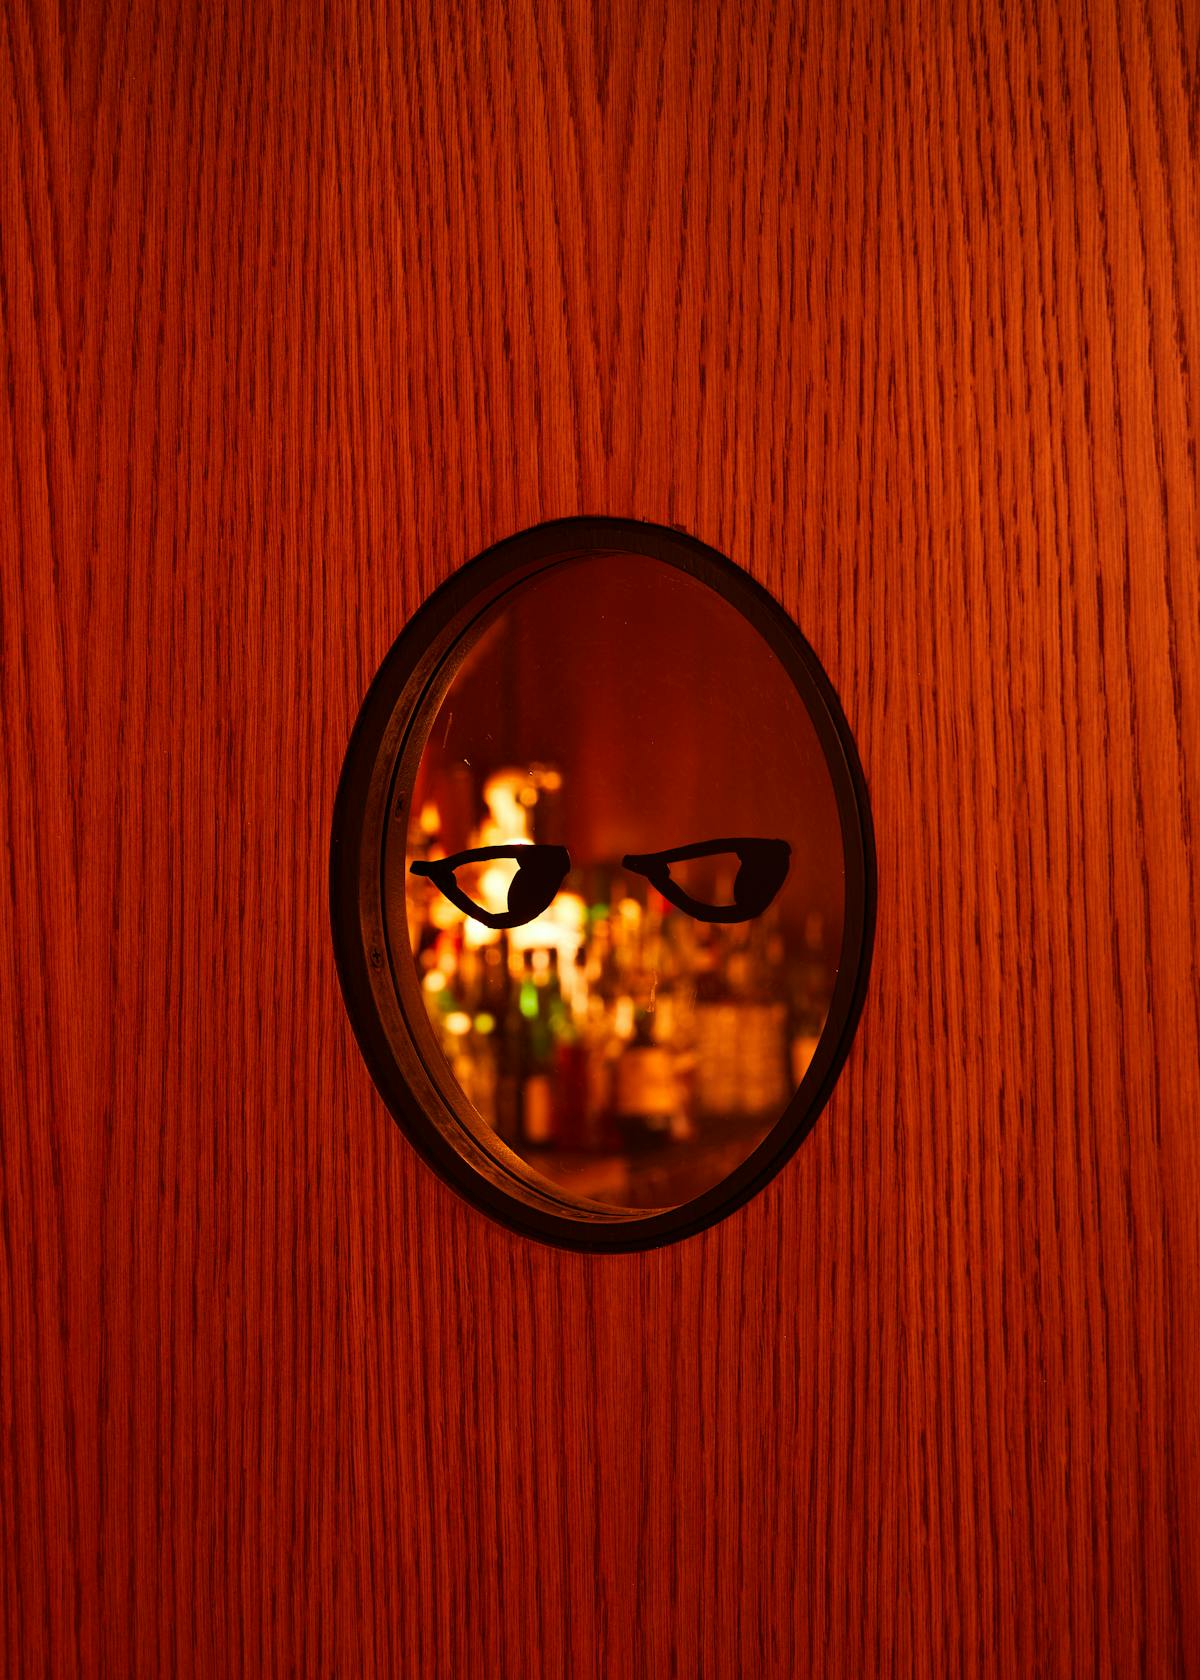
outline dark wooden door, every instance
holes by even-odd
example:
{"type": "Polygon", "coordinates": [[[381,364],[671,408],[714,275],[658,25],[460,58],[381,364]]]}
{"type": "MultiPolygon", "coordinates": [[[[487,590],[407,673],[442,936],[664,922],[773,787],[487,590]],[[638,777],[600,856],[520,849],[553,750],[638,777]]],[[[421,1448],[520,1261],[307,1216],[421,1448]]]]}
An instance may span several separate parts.
{"type": "Polygon", "coordinates": [[[1196,5],[388,4],[12,4],[0,40],[3,831],[0,1213],[0,1662],[8,1675],[756,1676],[1197,1674],[1200,1657],[1200,509],[1200,91],[1196,5]],[[783,600],[835,680],[863,755],[878,830],[879,918],[873,981],[855,1050],[828,1110],[787,1171],[728,1222],[664,1252],[601,1259],[540,1248],[469,1211],[420,1164],[374,1094],[343,1012],[327,932],[327,837],[339,764],[364,688],[405,619],[438,581],[494,538],[579,511],[671,522],[724,550],[783,600]]]}

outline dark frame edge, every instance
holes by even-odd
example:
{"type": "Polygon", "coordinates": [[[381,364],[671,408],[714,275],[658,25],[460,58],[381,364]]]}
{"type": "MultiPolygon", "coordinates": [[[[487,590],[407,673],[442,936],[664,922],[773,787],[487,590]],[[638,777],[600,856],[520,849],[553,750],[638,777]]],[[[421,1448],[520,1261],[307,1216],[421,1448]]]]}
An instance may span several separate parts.
{"type": "Polygon", "coordinates": [[[522,1236],[567,1250],[604,1254],[647,1251],[686,1239],[730,1216],[754,1197],[786,1166],[817,1123],[846,1062],[864,1009],[874,951],[878,885],[874,827],[865,773],[839,697],[810,643],[777,599],[751,574],[708,545],[677,528],[613,516],[580,516],[548,521],[501,539],[451,573],[408,618],[371,680],[351,730],[336,790],[331,823],[329,901],[334,959],[351,1027],[379,1097],[420,1157],[462,1200],[522,1236]],[[358,806],[359,819],[400,690],[419,667],[422,655],[461,611],[524,563],[534,570],[567,557],[606,549],[645,555],[699,575],[751,621],[777,651],[795,682],[794,660],[817,692],[836,745],[844,782],[834,775],[839,810],[853,817],[860,891],[851,895],[848,859],[846,912],[855,911],[854,980],[833,1041],[820,1049],[827,1066],[801,1106],[798,1088],[767,1137],[741,1168],[698,1199],[641,1218],[590,1219],[555,1213],[509,1194],[480,1172],[443,1137],[410,1090],[377,1012],[369,965],[383,953],[366,951],[360,932],[362,827],[346,821],[358,806]]]}

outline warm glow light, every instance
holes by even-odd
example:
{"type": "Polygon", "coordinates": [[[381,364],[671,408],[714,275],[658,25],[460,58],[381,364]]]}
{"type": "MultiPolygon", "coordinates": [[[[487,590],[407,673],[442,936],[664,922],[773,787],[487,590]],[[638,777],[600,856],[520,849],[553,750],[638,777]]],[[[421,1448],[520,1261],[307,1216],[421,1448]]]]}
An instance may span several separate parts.
{"type": "Polygon", "coordinates": [[[580,931],[566,924],[553,914],[555,908],[553,904],[542,916],[510,931],[509,936],[511,949],[517,951],[558,950],[561,963],[573,957],[583,939],[580,931]]]}
{"type": "Polygon", "coordinates": [[[554,899],[550,908],[556,920],[568,928],[581,934],[588,917],[587,905],[582,896],[572,892],[560,892],[554,899]]]}
{"type": "Polygon", "coordinates": [[[454,1011],[447,1015],[444,1022],[446,1030],[454,1036],[463,1036],[471,1030],[472,1021],[470,1016],[462,1011],[454,1011]]]}
{"type": "Polygon", "coordinates": [[[447,976],[440,969],[436,968],[429,971],[425,976],[423,982],[424,988],[431,993],[437,993],[444,989],[447,984],[447,976]]]}
{"type": "MultiPolygon", "coordinates": [[[[509,889],[517,871],[517,865],[511,861],[497,860],[483,869],[478,879],[475,896],[483,909],[495,914],[507,910],[509,889]]],[[[502,844],[515,842],[497,842],[502,844]]]]}
{"type": "Polygon", "coordinates": [[[459,925],[464,920],[462,911],[434,889],[431,894],[428,912],[429,922],[441,931],[448,931],[459,925]]]}
{"type": "Polygon", "coordinates": [[[526,780],[518,771],[506,771],[490,776],[484,784],[483,795],[490,819],[481,826],[479,844],[487,845],[512,843],[529,839],[529,815],[519,797],[526,780]]]}

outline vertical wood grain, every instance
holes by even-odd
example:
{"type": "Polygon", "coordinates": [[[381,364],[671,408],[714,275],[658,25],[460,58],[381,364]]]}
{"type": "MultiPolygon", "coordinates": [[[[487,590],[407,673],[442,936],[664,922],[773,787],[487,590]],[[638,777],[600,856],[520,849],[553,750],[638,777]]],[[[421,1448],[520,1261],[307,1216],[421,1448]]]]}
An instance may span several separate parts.
{"type": "Polygon", "coordinates": [[[0,1651],[7,1674],[589,1675],[1196,1674],[1200,1609],[1200,542],[1196,446],[1200,422],[1200,14],[1193,5],[648,3],[10,5],[0,37],[2,859],[0,1082],[0,1651]],[[326,925],[326,844],[337,771],[358,700],[405,617],[458,563],[513,529],[576,511],[676,522],[746,565],[797,617],[839,689],[864,759],[876,818],[881,896],[874,978],[856,1048],[826,1114],[793,1163],[754,1203],[708,1234],[652,1256],[559,1255],[489,1226],[421,1168],[373,1094],[341,1008],[326,925]]]}

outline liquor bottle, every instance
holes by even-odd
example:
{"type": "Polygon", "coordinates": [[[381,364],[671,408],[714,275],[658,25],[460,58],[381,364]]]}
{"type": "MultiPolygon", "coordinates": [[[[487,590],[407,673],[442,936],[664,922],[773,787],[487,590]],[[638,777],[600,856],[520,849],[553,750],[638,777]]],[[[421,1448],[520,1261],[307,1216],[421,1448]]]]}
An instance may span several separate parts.
{"type": "Polygon", "coordinates": [[[768,953],[771,934],[770,923],[766,919],[749,925],[746,942],[746,972],[740,1000],[739,1042],[741,1049],[741,1113],[764,1119],[774,1119],[782,1110],[790,1094],[787,1018],[788,1007],[784,989],[777,984],[768,953]]]}
{"type": "Polygon", "coordinates": [[[501,1131],[500,1098],[501,1067],[504,1051],[504,1025],[508,1004],[507,937],[502,932],[497,943],[484,946],[476,951],[465,951],[461,975],[464,1006],[471,1013],[471,1027],[463,1046],[471,1064],[471,1100],[482,1118],[496,1131],[501,1131]]]}
{"type": "Polygon", "coordinates": [[[626,1045],[616,1065],[614,1091],[614,1122],[625,1146],[631,1152],[666,1144],[678,1133],[682,1106],[682,1093],[676,1076],[674,1056],[670,1047],[654,1040],[652,1011],[643,1008],[636,1011],[633,1037],[626,1045]]]}
{"type": "MultiPolygon", "coordinates": [[[[525,1065],[525,1021],[521,1007],[523,989],[527,981],[532,984],[532,976],[526,972],[527,952],[520,965],[513,958],[505,962],[504,988],[506,1000],[503,1016],[498,1016],[501,1026],[497,1048],[496,1129],[500,1136],[514,1147],[522,1138],[522,1106],[525,1065]]],[[[499,981],[494,982],[499,996],[499,981]]],[[[509,953],[505,939],[505,957],[509,953]]]]}
{"type": "Polygon", "coordinates": [[[695,1055],[695,1109],[700,1116],[714,1120],[729,1120],[740,1111],[738,1025],[737,1005],[726,980],[725,948],[728,930],[721,930],[721,935],[708,928],[698,937],[695,955],[695,1002],[693,1016],[695,1055]]]}
{"type": "Polygon", "coordinates": [[[651,1038],[669,1056],[674,1089],[674,1102],[669,1128],[672,1141],[685,1141],[696,1136],[695,1112],[694,993],[689,975],[686,981],[678,966],[677,958],[664,937],[659,944],[653,970],[654,978],[649,999],[651,1038]]]}
{"type": "Polygon", "coordinates": [[[619,1142],[612,1130],[613,1089],[616,1063],[625,1041],[620,1037],[617,1008],[620,990],[608,899],[594,904],[589,915],[589,936],[584,970],[587,986],[583,1035],[586,1049],[586,1120],[584,1132],[590,1146],[597,1149],[611,1148],[619,1142]]]}
{"type": "MultiPolygon", "coordinates": [[[[553,1140],[553,1063],[554,1039],[551,1017],[553,999],[550,995],[550,953],[543,951],[526,952],[519,997],[519,1008],[523,1023],[523,1076],[521,1088],[521,1135],[523,1143],[536,1147],[549,1145],[553,1140]]],[[[561,992],[558,992],[557,1004],[562,1005],[561,992]]],[[[556,973],[553,986],[558,990],[556,973]]]]}
{"type": "MultiPolygon", "coordinates": [[[[549,1140],[558,1148],[579,1148],[586,1140],[587,1059],[574,1016],[563,995],[557,949],[534,953],[534,977],[539,999],[537,1049],[540,1063],[536,1073],[547,1078],[549,1091],[549,1140]]],[[[534,1097],[535,1116],[544,1121],[545,1092],[538,1088],[534,1097]]]]}
{"type": "Polygon", "coordinates": [[[552,1041],[556,1041],[565,1028],[570,1015],[563,996],[559,971],[559,955],[556,947],[543,951],[534,951],[533,958],[534,981],[539,993],[539,1018],[544,1022],[552,1041]]]}

